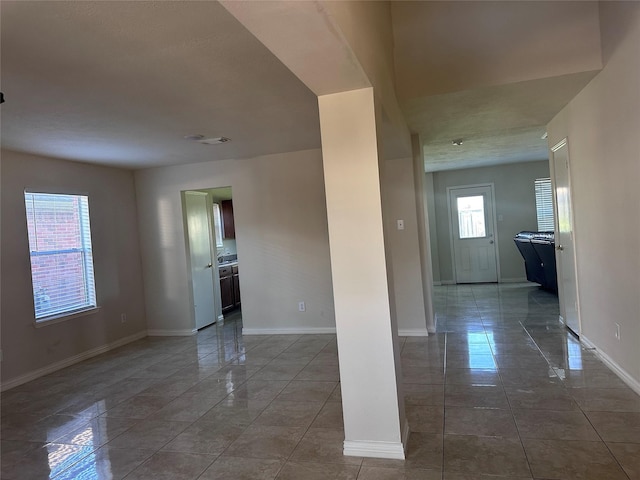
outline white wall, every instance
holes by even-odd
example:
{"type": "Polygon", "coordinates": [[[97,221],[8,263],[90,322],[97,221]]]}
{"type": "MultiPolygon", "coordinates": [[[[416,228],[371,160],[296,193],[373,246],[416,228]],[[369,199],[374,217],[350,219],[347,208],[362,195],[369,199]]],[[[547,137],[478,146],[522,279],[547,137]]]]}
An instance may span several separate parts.
{"type": "Polygon", "coordinates": [[[601,2],[600,8],[606,66],[548,125],[549,144],[553,145],[568,136],[570,167],[580,308],[583,336],[636,381],[636,388],[640,390],[640,237],[640,201],[638,195],[640,180],[640,26],[640,5],[636,2],[601,2]],[[615,322],[621,325],[621,340],[614,339],[615,322]]]}
{"type": "Polygon", "coordinates": [[[125,170],[58,160],[2,150],[1,204],[2,224],[1,253],[2,258],[1,273],[2,385],[20,383],[91,350],[121,341],[137,334],[145,336],[146,328],[133,173],[125,170]],[[98,306],[102,307],[97,313],[34,329],[34,313],[24,198],[24,188],[34,189],[55,189],[63,192],[88,194],[98,306]],[[121,323],[120,313],[127,313],[127,323],[121,323]]]}
{"type": "Polygon", "coordinates": [[[427,323],[424,300],[418,237],[418,222],[413,172],[413,161],[411,157],[384,161],[383,185],[386,228],[392,261],[396,316],[400,335],[427,335],[427,323]],[[404,230],[397,230],[397,220],[404,220],[404,230]]]}
{"type": "Polygon", "coordinates": [[[433,178],[435,197],[436,225],[438,244],[438,262],[434,261],[434,265],[439,265],[440,271],[434,273],[434,278],[440,278],[443,283],[450,282],[454,280],[451,252],[448,208],[447,203],[447,187],[487,183],[494,182],[494,188],[497,216],[502,215],[502,221],[497,218],[497,238],[499,253],[500,274],[502,281],[526,281],[524,262],[513,241],[513,236],[521,230],[537,230],[534,183],[535,179],[549,176],[549,165],[547,160],[487,167],[455,170],[433,173],[433,178]]]}
{"type": "Polygon", "coordinates": [[[435,204],[435,194],[433,178],[433,173],[426,173],[424,183],[427,207],[428,223],[428,230],[430,245],[430,249],[432,261],[433,278],[434,284],[438,285],[441,283],[440,272],[440,266],[439,259],[440,257],[438,245],[437,228],[435,204]]]}
{"type": "Polygon", "coordinates": [[[237,251],[240,263],[240,284],[244,327],[247,333],[299,331],[318,332],[333,331],[335,326],[321,152],[316,150],[264,156],[243,160],[232,160],[141,170],[135,173],[139,213],[147,312],[150,331],[188,334],[194,326],[191,308],[180,192],[184,190],[231,186],[233,195],[237,251]],[[298,312],[298,301],[306,301],[306,313],[298,312]]]}
{"type": "Polygon", "coordinates": [[[393,24],[397,94],[401,103],[407,99],[458,91],[490,85],[499,85],[600,69],[601,59],[597,1],[421,1],[417,2],[390,2],[393,24]]]}

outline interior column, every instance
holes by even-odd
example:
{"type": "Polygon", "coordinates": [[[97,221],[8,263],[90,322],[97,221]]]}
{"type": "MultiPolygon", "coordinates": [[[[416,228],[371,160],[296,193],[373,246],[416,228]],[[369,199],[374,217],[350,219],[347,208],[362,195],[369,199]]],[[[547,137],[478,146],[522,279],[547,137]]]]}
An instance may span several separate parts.
{"type": "Polygon", "coordinates": [[[373,88],[364,89],[319,96],[319,105],[330,249],[345,432],[344,455],[403,459],[408,429],[404,414],[404,406],[398,358],[397,328],[393,318],[384,240],[379,157],[373,88]]]}

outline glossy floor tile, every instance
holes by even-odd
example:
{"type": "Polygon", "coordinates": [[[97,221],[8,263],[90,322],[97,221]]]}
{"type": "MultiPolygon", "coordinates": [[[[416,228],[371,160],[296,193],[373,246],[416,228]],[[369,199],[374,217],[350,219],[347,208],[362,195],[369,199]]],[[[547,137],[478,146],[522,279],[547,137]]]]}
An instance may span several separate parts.
{"type": "Polygon", "coordinates": [[[529,284],[436,287],[433,295],[439,330],[429,337],[400,337],[399,344],[406,415],[411,428],[405,461],[343,456],[344,435],[336,335],[296,335],[242,336],[242,315],[229,316],[224,325],[206,328],[193,337],[147,338],[1,393],[1,479],[115,480],[217,480],[221,479],[246,480],[521,480],[640,479],[640,398],[558,323],[557,297],[529,284]]]}

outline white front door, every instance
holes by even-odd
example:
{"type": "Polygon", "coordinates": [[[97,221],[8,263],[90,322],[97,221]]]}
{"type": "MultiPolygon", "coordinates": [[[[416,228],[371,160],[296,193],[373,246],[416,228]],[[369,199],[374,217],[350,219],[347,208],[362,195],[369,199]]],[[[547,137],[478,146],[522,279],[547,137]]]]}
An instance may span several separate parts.
{"type": "Polygon", "coordinates": [[[494,198],[492,185],[481,185],[479,186],[457,187],[448,187],[449,197],[449,208],[451,215],[451,225],[453,254],[456,283],[474,283],[497,282],[496,247],[494,233],[494,198]]]}
{"type": "Polygon", "coordinates": [[[568,145],[565,139],[552,148],[552,158],[555,186],[556,215],[557,221],[555,240],[556,248],[556,261],[558,280],[558,287],[560,314],[565,325],[578,335],[580,334],[580,326],[577,297],[577,287],[572,210],[569,171],[569,164],[568,145]]]}
{"type": "Polygon", "coordinates": [[[211,240],[212,242],[211,221],[208,209],[207,193],[187,190],[184,194],[189,250],[189,255],[191,266],[191,274],[196,328],[199,329],[216,322],[214,306],[214,275],[211,240]]]}

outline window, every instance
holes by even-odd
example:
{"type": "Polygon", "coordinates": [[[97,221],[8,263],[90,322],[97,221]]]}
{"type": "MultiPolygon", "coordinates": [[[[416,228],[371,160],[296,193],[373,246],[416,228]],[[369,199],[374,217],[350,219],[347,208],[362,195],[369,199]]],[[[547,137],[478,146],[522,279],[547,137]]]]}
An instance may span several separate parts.
{"type": "Polygon", "coordinates": [[[457,205],[459,232],[460,239],[477,238],[481,238],[486,236],[484,204],[484,195],[476,196],[461,196],[457,198],[457,205]]]}
{"type": "Polygon", "coordinates": [[[223,240],[223,236],[221,214],[220,204],[214,202],[213,207],[213,212],[214,226],[216,241],[216,247],[224,247],[223,240]]]}
{"type": "Polygon", "coordinates": [[[550,178],[541,178],[535,180],[535,195],[538,231],[554,231],[554,226],[553,198],[551,182],[550,178]]]}
{"type": "Polygon", "coordinates": [[[88,204],[88,196],[25,192],[25,199],[35,313],[36,322],[97,307],[93,263],[88,204]]]}

